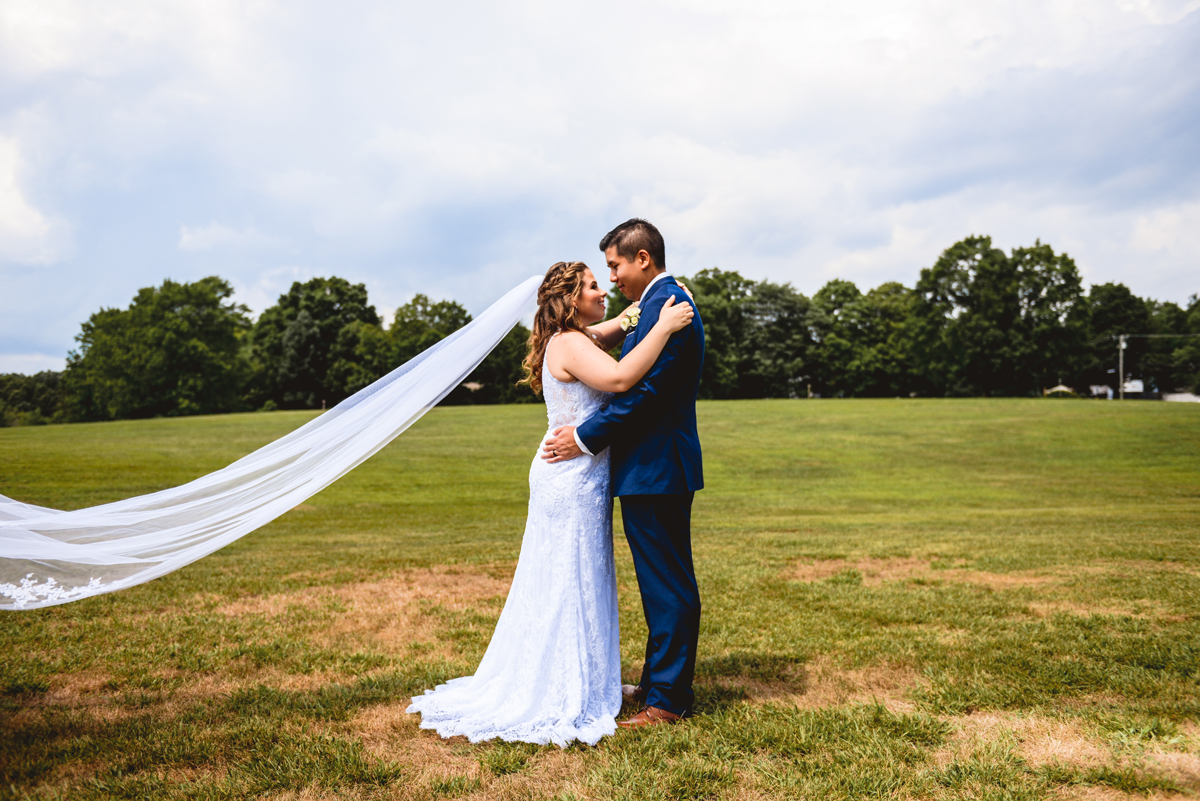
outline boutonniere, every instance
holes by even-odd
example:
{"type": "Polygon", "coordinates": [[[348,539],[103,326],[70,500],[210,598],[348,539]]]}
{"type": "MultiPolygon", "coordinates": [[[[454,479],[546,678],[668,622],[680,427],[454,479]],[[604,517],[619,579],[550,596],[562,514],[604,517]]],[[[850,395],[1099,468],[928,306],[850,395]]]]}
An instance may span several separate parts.
{"type": "Polygon", "coordinates": [[[626,311],[619,324],[623,331],[627,332],[637,327],[641,312],[639,306],[633,306],[626,311]]]}

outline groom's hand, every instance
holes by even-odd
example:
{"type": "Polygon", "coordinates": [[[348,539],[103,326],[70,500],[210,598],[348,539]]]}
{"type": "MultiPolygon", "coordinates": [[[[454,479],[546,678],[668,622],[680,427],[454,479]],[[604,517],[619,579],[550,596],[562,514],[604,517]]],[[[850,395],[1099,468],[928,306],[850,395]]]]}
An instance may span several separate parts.
{"type": "Polygon", "coordinates": [[[582,454],[574,436],[575,426],[565,426],[556,428],[544,445],[541,457],[551,463],[563,462],[577,457],[582,454]]]}

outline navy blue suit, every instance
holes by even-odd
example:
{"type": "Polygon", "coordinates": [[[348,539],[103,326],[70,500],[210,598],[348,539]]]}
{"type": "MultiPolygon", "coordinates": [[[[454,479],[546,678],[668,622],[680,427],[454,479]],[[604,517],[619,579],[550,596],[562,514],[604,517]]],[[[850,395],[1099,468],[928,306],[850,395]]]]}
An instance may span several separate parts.
{"type": "MultiPolygon", "coordinates": [[[[649,633],[641,685],[647,694],[646,703],[680,715],[691,709],[694,698],[692,691],[700,617],[700,602],[691,553],[690,516],[694,493],[703,487],[702,455],[696,425],[695,405],[705,347],[704,329],[698,311],[688,327],[672,335],[654,365],[638,384],[617,396],[576,429],[580,439],[593,454],[610,447],[613,494],[621,498],[622,518],[635,566],[649,633]]],[[[674,296],[676,304],[692,302],[672,277],[664,277],[648,287],[640,302],[641,315],[637,326],[626,336],[622,355],[628,353],[655,324],[667,299],[674,296]]]]}

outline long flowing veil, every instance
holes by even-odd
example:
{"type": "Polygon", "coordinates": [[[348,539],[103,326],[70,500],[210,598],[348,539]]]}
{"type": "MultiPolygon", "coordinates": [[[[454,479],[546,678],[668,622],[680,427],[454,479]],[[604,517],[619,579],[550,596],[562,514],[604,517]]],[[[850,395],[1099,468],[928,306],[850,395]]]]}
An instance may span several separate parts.
{"type": "Polygon", "coordinates": [[[178,487],[81,510],[61,511],[22,503],[0,495],[0,609],[31,609],[69,602],[147,582],[202,558],[276,518],[341,477],[404,431],[462,382],[512,328],[534,300],[542,277],[534,276],[514,288],[471,323],[295,431],[221,469],[178,487]]]}

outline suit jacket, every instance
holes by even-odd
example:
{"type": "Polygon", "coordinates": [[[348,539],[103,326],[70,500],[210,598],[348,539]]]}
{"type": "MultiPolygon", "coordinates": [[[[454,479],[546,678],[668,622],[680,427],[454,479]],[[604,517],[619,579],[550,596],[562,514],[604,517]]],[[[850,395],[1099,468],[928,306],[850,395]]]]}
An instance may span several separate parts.
{"type": "MultiPolygon", "coordinates": [[[[575,431],[593,454],[610,447],[613,496],[673,494],[697,491],[703,487],[702,455],[697,431],[695,406],[705,347],[703,323],[697,310],[689,326],[671,336],[655,363],[639,383],[627,391],[616,395],[575,431]]],[[[665,277],[649,287],[640,304],[641,314],[638,324],[626,337],[621,355],[628,353],[655,324],[668,297],[674,296],[677,303],[692,303],[688,296],[673,278],[665,277]]]]}

